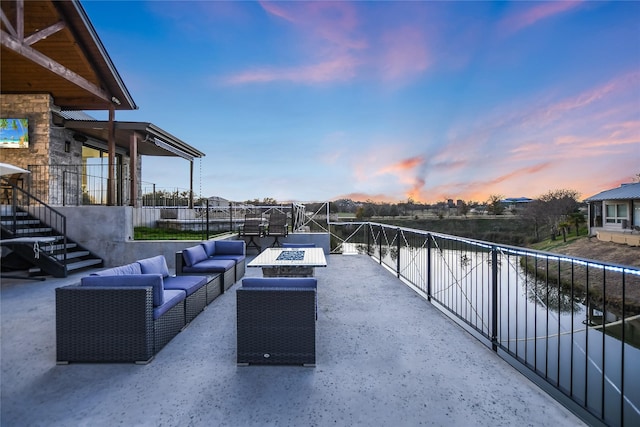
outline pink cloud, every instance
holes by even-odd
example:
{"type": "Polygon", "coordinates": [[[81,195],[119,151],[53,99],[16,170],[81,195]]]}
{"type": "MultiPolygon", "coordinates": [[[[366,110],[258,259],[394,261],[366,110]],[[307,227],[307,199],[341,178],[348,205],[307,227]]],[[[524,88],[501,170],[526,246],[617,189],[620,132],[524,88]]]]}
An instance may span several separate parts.
{"type": "Polygon", "coordinates": [[[416,75],[428,69],[430,62],[425,34],[418,27],[412,27],[406,26],[401,28],[386,32],[382,37],[381,44],[381,53],[377,60],[382,76],[387,80],[395,80],[403,78],[407,76],[416,75]]]}
{"type": "Polygon", "coordinates": [[[322,82],[345,81],[353,79],[373,68],[373,75],[381,76],[385,81],[398,81],[418,75],[426,70],[431,64],[426,36],[420,26],[405,25],[399,28],[380,28],[374,35],[366,34],[357,12],[357,3],[349,2],[318,1],[310,2],[275,2],[263,1],[261,5],[268,14],[283,20],[290,24],[299,35],[291,49],[299,49],[302,65],[283,67],[262,67],[237,73],[223,80],[229,84],[262,83],[276,81],[284,81],[314,84],[322,82]]]}
{"type": "Polygon", "coordinates": [[[315,64],[288,68],[265,68],[252,71],[245,71],[229,77],[225,80],[229,84],[236,84],[259,83],[278,81],[287,81],[297,83],[310,83],[315,84],[336,81],[340,81],[347,80],[354,77],[356,72],[357,62],[354,58],[346,56],[332,59],[328,61],[315,64]]]}
{"type": "Polygon", "coordinates": [[[411,170],[422,164],[424,162],[424,158],[421,156],[417,156],[408,158],[396,163],[383,167],[375,174],[397,173],[404,172],[408,170],[411,170]]]}
{"type": "Polygon", "coordinates": [[[535,24],[540,21],[556,15],[564,13],[580,5],[582,1],[549,1],[551,2],[527,3],[535,5],[527,8],[523,11],[511,14],[500,24],[508,32],[515,32],[535,24]]]}
{"type": "Polygon", "coordinates": [[[290,22],[307,34],[331,43],[334,48],[338,47],[344,49],[361,49],[366,47],[366,42],[355,33],[359,23],[354,5],[348,2],[327,1],[319,2],[292,2],[276,3],[262,0],[261,4],[266,12],[290,22]]]}

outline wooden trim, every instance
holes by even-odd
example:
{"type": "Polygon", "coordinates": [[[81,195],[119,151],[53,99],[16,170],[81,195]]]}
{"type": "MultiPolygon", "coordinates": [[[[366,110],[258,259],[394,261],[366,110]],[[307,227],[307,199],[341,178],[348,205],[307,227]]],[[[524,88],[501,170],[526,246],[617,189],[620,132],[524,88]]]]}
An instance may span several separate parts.
{"type": "Polygon", "coordinates": [[[46,38],[51,35],[56,33],[60,31],[66,27],[66,22],[60,21],[56,23],[27,37],[24,38],[23,45],[32,45],[37,42],[46,38]]]}

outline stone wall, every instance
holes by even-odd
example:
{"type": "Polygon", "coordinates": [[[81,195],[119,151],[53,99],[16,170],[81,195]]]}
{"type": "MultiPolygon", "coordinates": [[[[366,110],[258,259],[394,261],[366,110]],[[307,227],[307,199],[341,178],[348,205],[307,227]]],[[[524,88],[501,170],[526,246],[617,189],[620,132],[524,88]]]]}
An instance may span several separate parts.
{"type": "Polygon", "coordinates": [[[37,94],[21,95],[1,94],[0,99],[0,113],[3,118],[27,118],[29,122],[29,145],[28,149],[0,148],[0,161],[27,169],[30,164],[47,164],[49,156],[49,144],[50,138],[52,98],[47,94],[37,94]]]}

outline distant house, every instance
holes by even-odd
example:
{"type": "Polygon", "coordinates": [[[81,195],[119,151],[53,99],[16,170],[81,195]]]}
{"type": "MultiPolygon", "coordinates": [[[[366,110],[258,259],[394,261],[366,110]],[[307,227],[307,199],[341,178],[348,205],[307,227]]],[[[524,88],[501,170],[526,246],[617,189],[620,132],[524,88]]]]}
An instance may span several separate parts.
{"type": "Polygon", "coordinates": [[[634,229],[634,226],[640,226],[640,182],[623,184],[620,187],[604,191],[585,199],[588,205],[588,215],[589,233],[592,235],[601,230],[606,231],[630,231],[634,229]]]}
{"type": "Polygon", "coordinates": [[[515,197],[513,198],[508,198],[504,199],[501,201],[504,206],[508,209],[511,210],[515,210],[523,208],[526,204],[531,202],[534,200],[526,197],[515,197]]]}

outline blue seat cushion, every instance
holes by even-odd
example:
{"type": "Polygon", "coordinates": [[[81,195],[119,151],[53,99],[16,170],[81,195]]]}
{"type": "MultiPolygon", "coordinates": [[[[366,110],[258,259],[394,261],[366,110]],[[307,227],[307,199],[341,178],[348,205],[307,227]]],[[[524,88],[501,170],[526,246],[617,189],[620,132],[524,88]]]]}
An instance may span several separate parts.
{"type": "Polygon", "coordinates": [[[140,266],[137,262],[132,263],[124,265],[103,270],[97,272],[91,273],[91,275],[102,276],[128,275],[138,274],[142,274],[140,266]]]}
{"type": "Polygon", "coordinates": [[[165,304],[164,298],[163,277],[158,274],[142,274],[124,275],[119,275],[104,276],[100,275],[92,275],[81,278],[80,286],[107,287],[122,287],[126,286],[137,287],[143,287],[152,286],[153,302],[154,308],[165,304]]]}
{"type": "Polygon", "coordinates": [[[136,261],[140,266],[141,274],[160,274],[164,277],[169,277],[169,272],[165,257],[162,255],[152,257],[136,261]]]}
{"type": "Polygon", "coordinates": [[[183,272],[188,273],[223,273],[231,269],[235,268],[235,260],[226,260],[206,259],[191,266],[187,266],[183,267],[183,272]]]}
{"type": "Polygon", "coordinates": [[[174,277],[169,277],[164,280],[164,286],[165,290],[181,290],[185,291],[187,296],[192,294],[207,283],[207,276],[172,276],[174,277]]]}
{"type": "Polygon", "coordinates": [[[154,307],[153,314],[154,321],[157,319],[181,301],[185,300],[186,296],[185,292],[182,290],[164,290],[164,303],[158,307],[154,307]]]}
{"type": "Polygon", "coordinates": [[[216,255],[209,257],[209,259],[216,260],[232,260],[236,263],[238,263],[244,260],[245,260],[246,256],[244,255],[234,255],[230,254],[222,255],[216,254],[216,255]]]}
{"type": "Polygon", "coordinates": [[[207,260],[208,256],[203,246],[198,244],[197,246],[190,247],[183,250],[182,253],[185,264],[186,267],[190,267],[202,261],[207,260]]]}

